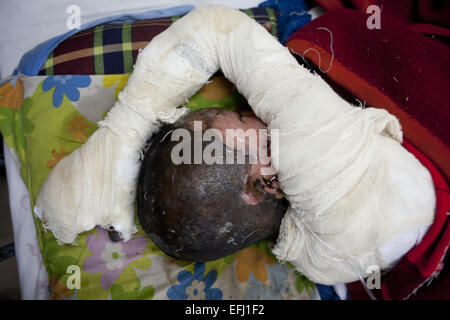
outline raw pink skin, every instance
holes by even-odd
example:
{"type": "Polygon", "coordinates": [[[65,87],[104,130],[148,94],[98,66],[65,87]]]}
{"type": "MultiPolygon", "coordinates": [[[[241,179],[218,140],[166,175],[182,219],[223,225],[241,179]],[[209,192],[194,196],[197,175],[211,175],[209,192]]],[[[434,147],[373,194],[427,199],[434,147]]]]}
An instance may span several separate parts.
{"type": "MultiPolygon", "coordinates": [[[[231,148],[245,148],[244,152],[247,154],[251,153],[256,157],[257,162],[251,165],[249,174],[246,185],[256,180],[264,181],[260,171],[262,167],[271,167],[270,156],[270,150],[268,150],[268,139],[266,138],[262,140],[264,144],[259,146],[260,139],[259,138],[260,133],[259,129],[266,129],[266,125],[251,112],[243,111],[239,113],[232,111],[225,110],[216,116],[212,123],[212,127],[219,130],[222,134],[222,138],[225,137],[224,141],[225,145],[231,148]],[[258,144],[256,150],[253,148],[249,148],[249,139],[244,140],[246,145],[238,144],[239,137],[231,131],[226,129],[241,129],[245,131],[249,129],[255,129],[257,133],[257,138],[258,144]]],[[[251,188],[244,188],[241,197],[248,205],[255,205],[264,200],[264,197],[255,193],[251,188]]],[[[280,187],[278,181],[274,180],[270,187],[263,182],[263,190],[270,194],[276,195],[280,187]]],[[[265,176],[268,181],[275,176],[265,176]]]]}

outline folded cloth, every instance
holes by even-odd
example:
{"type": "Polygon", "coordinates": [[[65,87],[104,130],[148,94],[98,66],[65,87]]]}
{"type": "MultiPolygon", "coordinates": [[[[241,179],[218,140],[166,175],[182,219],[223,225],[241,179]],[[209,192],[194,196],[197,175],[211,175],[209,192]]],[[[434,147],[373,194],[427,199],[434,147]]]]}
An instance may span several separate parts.
{"type": "MultiPolygon", "coordinates": [[[[404,144],[405,148],[417,157],[432,175],[437,199],[434,223],[420,243],[398,262],[396,266],[382,280],[382,290],[377,295],[384,298],[401,299],[411,297],[426,297],[422,287],[436,277],[442,269],[442,265],[450,239],[450,232],[447,213],[450,209],[449,189],[446,180],[450,182],[450,137],[449,118],[450,81],[449,48],[437,40],[425,37],[408,29],[403,22],[399,22],[391,15],[383,16],[382,28],[370,30],[366,26],[367,14],[358,10],[338,9],[326,13],[292,35],[287,42],[289,49],[300,56],[314,71],[318,73],[344,98],[352,102],[360,101],[363,107],[383,108],[399,118],[406,140],[404,144]]],[[[440,285],[448,293],[448,288],[438,283],[448,283],[448,272],[444,274],[428,288],[436,290],[428,296],[441,297],[445,294],[437,289],[440,285]]],[[[359,282],[349,286],[351,298],[368,297],[359,282]]]]}
{"type": "Polygon", "coordinates": [[[277,20],[279,21],[279,41],[284,45],[290,35],[298,29],[311,21],[312,16],[308,13],[309,7],[304,0],[300,0],[294,1],[288,0],[268,0],[259,4],[259,7],[273,7],[276,11],[277,20]]]}

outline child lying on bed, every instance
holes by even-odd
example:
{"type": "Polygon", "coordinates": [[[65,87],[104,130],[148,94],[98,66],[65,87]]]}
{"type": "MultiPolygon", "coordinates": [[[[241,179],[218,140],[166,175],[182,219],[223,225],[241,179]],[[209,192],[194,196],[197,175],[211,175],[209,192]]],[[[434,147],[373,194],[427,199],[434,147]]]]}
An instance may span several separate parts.
{"type": "MultiPolygon", "coordinates": [[[[61,243],[74,243],[78,234],[97,225],[114,228],[127,242],[136,230],[134,223],[134,209],[141,154],[149,137],[159,131],[162,123],[175,123],[186,111],[177,108],[201,88],[219,68],[246,98],[257,117],[271,129],[279,130],[279,139],[271,142],[271,150],[279,149],[279,158],[272,157],[272,165],[276,169],[279,185],[290,204],[281,222],[273,252],[279,260],[288,261],[299,271],[315,282],[325,284],[351,282],[367,275],[369,266],[376,265],[383,270],[390,268],[416,243],[421,239],[434,218],[435,196],[431,176],[415,157],[402,147],[402,131],[397,119],[382,109],[354,107],[340,97],[318,76],[299,66],[294,57],[261,26],[243,14],[226,7],[212,6],[197,9],[180,19],[153,40],[141,53],[126,87],[100,127],[82,147],[60,161],[43,184],[36,205],[35,212],[61,243]]],[[[260,224],[269,230],[278,224],[279,213],[273,213],[274,220],[260,224]]],[[[252,239],[254,227],[243,230],[241,236],[252,239]]],[[[240,217],[240,224],[251,220],[252,215],[240,217]]],[[[166,249],[179,253],[182,249],[175,247],[166,249]]],[[[236,190],[242,191],[242,185],[237,185],[236,190]]],[[[262,238],[275,234],[270,232],[262,238]]]]}

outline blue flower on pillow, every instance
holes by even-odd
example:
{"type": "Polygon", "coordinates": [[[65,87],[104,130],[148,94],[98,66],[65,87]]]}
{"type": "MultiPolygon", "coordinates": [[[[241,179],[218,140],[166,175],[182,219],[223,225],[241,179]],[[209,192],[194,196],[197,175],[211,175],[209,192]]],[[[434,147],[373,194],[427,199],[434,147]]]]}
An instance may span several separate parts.
{"type": "Polygon", "coordinates": [[[268,267],[268,279],[267,283],[259,281],[252,273],[248,280],[249,286],[245,293],[245,299],[252,300],[283,300],[288,294],[290,290],[290,286],[288,281],[289,271],[290,270],[288,266],[284,264],[275,264],[274,266],[268,267]]]}
{"type": "Polygon", "coordinates": [[[217,288],[211,288],[217,278],[217,271],[215,270],[210,271],[206,276],[204,275],[205,271],[205,264],[201,262],[197,262],[194,267],[194,273],[185,270],[179,271],[177,278],[180,284],[172,286],[167,292],[168,298],[172,300],[221,300],[223,295],[221,290],[217,288]]]}
{"type": "Polygon", "coordinates": [[[54,87],[55,87],[53,94],[53,107],[58,108],[62,103],[64,95],[71,101],[78,101],[80,97],[80,93],[78,88],[83,88],[88,87],[91,83],[90,76],[86,75],[59,75],[55,76],[49,76],[43,81],[42,88],[43,92],[48,91],[54,87]]]}

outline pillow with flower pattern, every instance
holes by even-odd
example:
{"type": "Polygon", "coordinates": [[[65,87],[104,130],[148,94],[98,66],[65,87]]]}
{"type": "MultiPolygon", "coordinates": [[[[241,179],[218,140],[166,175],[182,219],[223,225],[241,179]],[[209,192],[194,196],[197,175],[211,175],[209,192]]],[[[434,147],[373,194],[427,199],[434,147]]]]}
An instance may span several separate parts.
{"type": "MultiPolygon", "coordinates": [[[[77,246],[59,246],[51,232],[44,230],[40,220],[33,216],[44,265],[48,272],[51,297],[55,299],[301,299],[319,299],[315,285],[287,264],[280,264],[271,253],[266,241],[261,241],[228,257],[208,262],[191,262],[179,261],[167,256],[155,246],[142,229],[128,242],[112,242],[104,229],[96,228],[80,235],[77,246]],[[70,270],[75,267],[80,271],[79,286],[73,286],[70,270]]],[[[33,207],[41,185],[52,168],[64,157],[82,145],[97,128],[97,123],[113,105],[128,79],[128,74],[111,75],[84,75],[20,76],[14,81],[9,82],[0,87],[0,128],[7,145],[12,151],[20,166],[21,175],[29,191],[31,207],[33,207]]],[[[247,102],[222,75],[218,74],[185,104],[190,110],[212,107],[232,109],[247,102]]]]}

